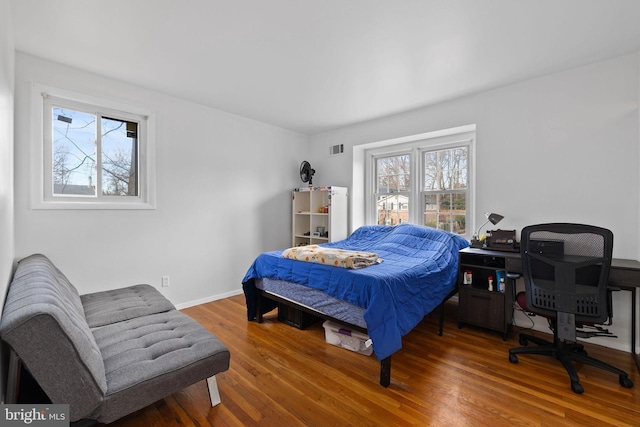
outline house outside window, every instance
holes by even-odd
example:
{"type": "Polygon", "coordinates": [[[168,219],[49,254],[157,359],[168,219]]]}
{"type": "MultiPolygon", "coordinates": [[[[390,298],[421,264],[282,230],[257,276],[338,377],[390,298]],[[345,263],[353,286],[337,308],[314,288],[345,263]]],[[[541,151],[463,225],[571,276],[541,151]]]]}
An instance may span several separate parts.
{"type": "Polygon", "coordinates": [[[153,209],[155,198],[153,120],[151,113],[129,106],[121,105],[49,88],[35,87],[34,102],[40,106],[41,130],[34,146],[42,156],[34,177],[35,183],[31,206],[42,209],[153,209]]]}
{"type": "Polygon", "coordinates": [[[407,222],[409,219],[408,211],[410,190],[410,155],[406,154],[381,157],[375,159],[376,165],[376,211],[377,224],[386,225],[393,225],[398,223],[407,222]]]}
{"type": "Polygon", "coordinates": [[[366,192],[367,208],[367,222],[382,225],[396,225],[404,222],[425,225],[470,237],[471,230],[468,218],[472,218],[472,156],[476,132],[467,132],[463,134],[414,140],[401,144],[382,145],[367,151],[367,174],[366,185],[370,190],[366,192]]]}

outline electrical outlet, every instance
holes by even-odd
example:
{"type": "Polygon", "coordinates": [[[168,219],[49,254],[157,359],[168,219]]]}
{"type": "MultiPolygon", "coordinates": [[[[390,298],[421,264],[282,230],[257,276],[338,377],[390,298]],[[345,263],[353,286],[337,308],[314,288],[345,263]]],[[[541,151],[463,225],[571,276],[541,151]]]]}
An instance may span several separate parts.
{"type": "Polygon", "coordinates": [[[170,281],[169,276],[162,276],[162,287],[169,287],[170,283],[170,281]]]}

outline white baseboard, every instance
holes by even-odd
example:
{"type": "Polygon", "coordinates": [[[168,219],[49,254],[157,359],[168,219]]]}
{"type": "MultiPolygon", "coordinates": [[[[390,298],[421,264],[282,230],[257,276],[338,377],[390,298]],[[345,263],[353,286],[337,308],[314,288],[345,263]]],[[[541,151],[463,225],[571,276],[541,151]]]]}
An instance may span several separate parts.
{"type": "Polygon", "coordinates": [[[179,310],[202,304],[229,297],[238,295],[243,293],[242,289],[232,291],[228,292],[207,297],[179,304],[176,304],[176,308],[179,310]]]}

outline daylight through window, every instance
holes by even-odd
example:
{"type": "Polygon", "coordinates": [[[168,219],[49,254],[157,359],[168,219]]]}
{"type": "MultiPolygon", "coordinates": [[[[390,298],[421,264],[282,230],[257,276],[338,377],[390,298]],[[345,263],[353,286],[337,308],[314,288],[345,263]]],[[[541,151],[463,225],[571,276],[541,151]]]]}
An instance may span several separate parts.
{"type": "Polygon", "coordinates": [[[413,141],[405,144],[379,147],[370,150],[369,175],[370,183],[366,185],[371,189],[368,215],[369,221],[381,225],[394,225],[406,222],[425,225],[463,235],[468,234],[467,219],[470,215],[471,177],[470,168],[472,147],[475,136],[468,133],[463,136],[454,136],[413,141]]]}
{"type": "Polygon", "coordinates": [[[42,93],[44,110],[43,119],[43,203],[40,207],[119,208],[152,208],[152,179],[149,175],[150,166],[150,143],[148,139],[148,116],[144,115],[42,93]]]}
{"type": "Polygon", "coordinates": [[[109,118],[54,106],[52,110],[53,134],[53,195],[94,196],[98,194],[116,196],[137,196],[138,147],[137,143],[138,123],[119,119],[109,118]]]}
{"type": "Polygon", "coordinates": [[[410,182],[411,175],[410,168],[410,155],[404,155],[385,157],[376,159],[376,176],[377,188],[376,192],[377,204],[377,223],[383,225],[391,225],[408,221],[409,198],[410,182]]]}
{"type": "Polygon", "coordinates": [[[466,234],[466,225],[468,177],[468,147],[464,146],[449,149],[429,151],[425,151],[422,164],[424,172],[424,187],[422,192],[424,203],[424,225],[453,232],[462,235],[466,234]]]}

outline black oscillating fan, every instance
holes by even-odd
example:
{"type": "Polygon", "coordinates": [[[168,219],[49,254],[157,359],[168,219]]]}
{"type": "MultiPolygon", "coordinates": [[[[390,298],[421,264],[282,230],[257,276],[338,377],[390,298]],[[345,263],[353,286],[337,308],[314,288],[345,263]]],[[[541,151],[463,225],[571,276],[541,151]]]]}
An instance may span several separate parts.
{"type": "Polygon", "coordinates": [[[313,169],[308,161],[304,161],[301,163],[300,170],[300,177],[303,182],[308,182],[308,183],[311,188],[312,184],[312,178],[315,173],[315,170],[313,169]]]}

